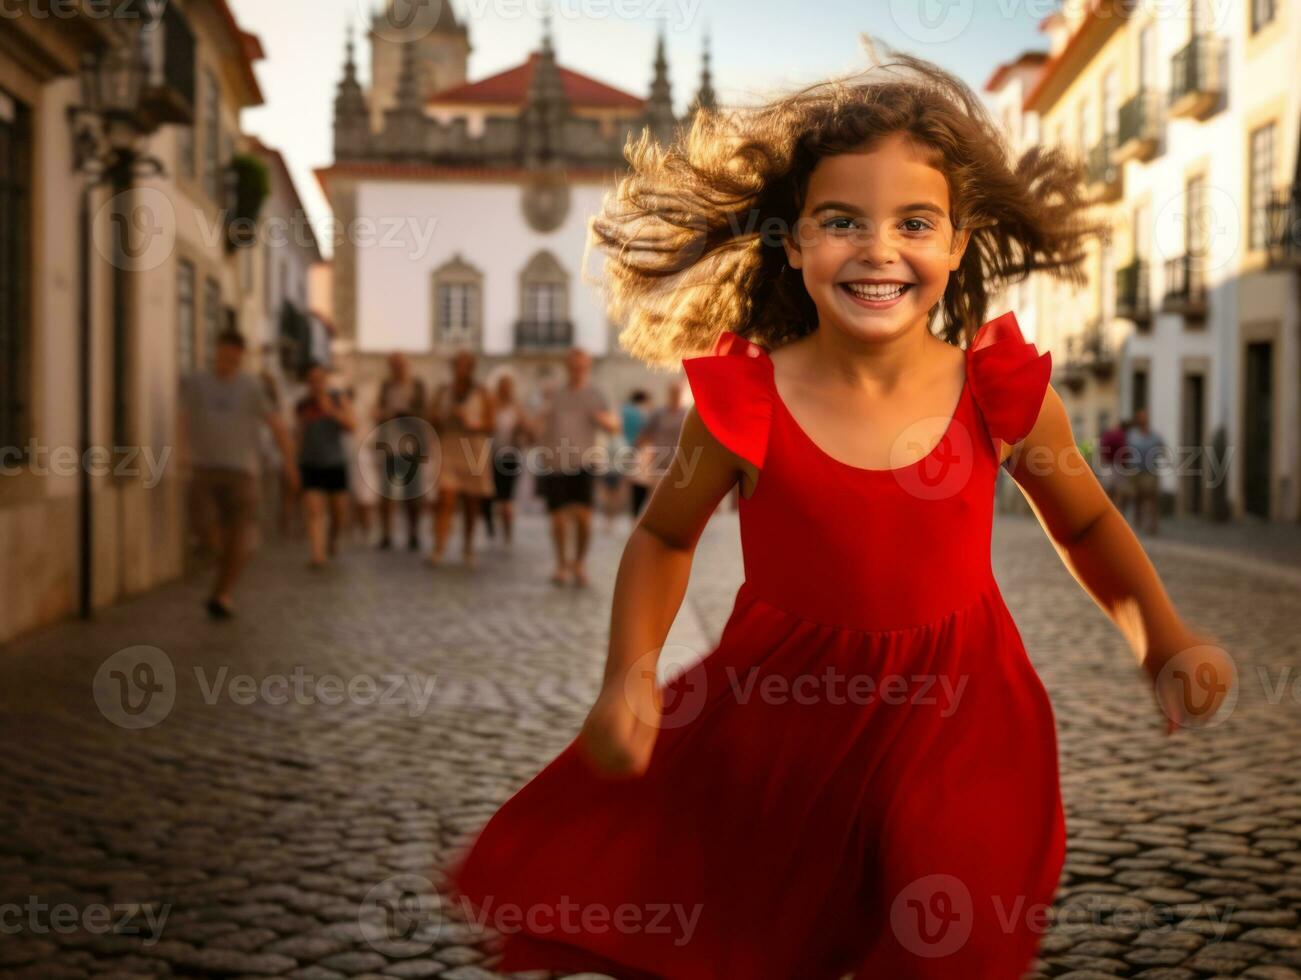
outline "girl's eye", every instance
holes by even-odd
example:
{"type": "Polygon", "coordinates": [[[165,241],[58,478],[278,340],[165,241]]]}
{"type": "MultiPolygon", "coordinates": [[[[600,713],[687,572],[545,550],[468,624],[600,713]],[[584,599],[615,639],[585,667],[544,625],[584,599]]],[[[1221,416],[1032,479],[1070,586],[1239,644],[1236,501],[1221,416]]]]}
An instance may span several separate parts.
{"type": "Polygon", "coordinates": [[[916,232],[923,232],[931,229],[930,224],[923,219],[917,218],[904,219],[904,225],[915,224],[921,227],[916,227],[906,228],[906,230],[916,232]]]}
{"type": "Polygon", "coordinates": [[[855,227],[853,219],[842,216],[832,218],[823,223],[822,227],[834,230],[851,230],[855,227]]]}

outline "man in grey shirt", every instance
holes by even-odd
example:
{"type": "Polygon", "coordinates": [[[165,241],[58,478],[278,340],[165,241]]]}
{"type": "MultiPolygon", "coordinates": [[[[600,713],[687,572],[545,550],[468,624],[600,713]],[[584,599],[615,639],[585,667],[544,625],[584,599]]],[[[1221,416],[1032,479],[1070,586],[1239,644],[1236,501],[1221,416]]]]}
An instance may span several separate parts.
{"type": "Polygon", "coordinates": [[[300,481],[287,428],[275,411],[260,380],[241,372],[245,343],[242,335],[230,330],[217,339],[213,371],[197,372],[185,380],[182,392],[182,442],[192,469],[191,504],[196,527],[203,531],[218,558],[218,575],[206,607],[213,619],[226,619],[234,614],[230,594],[244,563],[248,531],[258,508],[259,428],[268,425],[280,449],[286,485],[295,493],[300,481]]]}
{"type": "Polygon", "coordinates": [[[1159,472],[1166,463],[1166,444],[1162,437],[1149,427],[1147,408],[1140,408],[1135,413],[1132,426],[1126,433],[1125,453],[1135,510],[1135,528],[1157,534],[1160,505],[1159,472]]]}
{"type": "Polygon", "coordinates": [[[551,580],[554,584],[566,584],[571,574],[574,585],[588,585],[584,564],[589,542],[595,478],[594,452],[599,446],[598,433],[602,430],[611,433],[619,432],[620,424],[604,393],[590,384],[591,356],[581,348],[572,348],[566,358],[567,381],[550,395],[540,417],[541,444],[545,451],[538,480],[551,520],[556,569],[551,580]],[[568,527],[572,524],[575,530],[574,559],[566,558],[568,527]]]}

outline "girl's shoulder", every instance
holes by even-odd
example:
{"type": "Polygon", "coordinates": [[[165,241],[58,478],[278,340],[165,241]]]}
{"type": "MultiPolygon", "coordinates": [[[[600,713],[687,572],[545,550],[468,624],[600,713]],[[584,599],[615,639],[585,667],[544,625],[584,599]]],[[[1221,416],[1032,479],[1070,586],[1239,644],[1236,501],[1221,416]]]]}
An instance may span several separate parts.
{"type": "Polygon", "coordinates": [[[683,359],[682,365],[692,392],[697,413],[708,430],[727,449],[760,469],[764,465],[773,410],[772,363],[767,350],[732,330],[721,332],[708,354],[683,359]]]}
{"type": "Polygon", "coordinates": [[[1024,339],[1014,313],[1009,311],[982,324],[976,331],[966,349],[968,385],[986,428],[998,447],[999,442],[1013,444],[1024,438],[1035,424],[1048,387],[1052,366],[1051,351],[1039,352],[1034,344],[1024,339]]]}

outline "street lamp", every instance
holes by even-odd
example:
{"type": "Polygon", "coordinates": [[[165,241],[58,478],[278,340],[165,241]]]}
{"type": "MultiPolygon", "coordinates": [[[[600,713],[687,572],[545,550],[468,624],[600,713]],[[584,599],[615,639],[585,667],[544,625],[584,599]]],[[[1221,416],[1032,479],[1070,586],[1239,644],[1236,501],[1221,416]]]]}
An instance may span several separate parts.
{"type": "MultiPolygon", "coordinates": [[[[141,43],[157,25],[146,25],[138,37],[83,57],[80,73],[81,104],[68,107],[75,172],[88,176],[83,186],[80,210],[80,403],[79,440],[83,463],[80,469],[80,612],[87,619],[93,611],[93,486],[86,461],[92,448],[93,421],[92,322],[92,194],[103,184],[112,188],[114,216],[129,211],[130,190],[136,177],[158,175],[165,169],[160,161],[137,150],[138,142],[151,131],[142,121],[141,98],[149,72],[141,43]]],[[[121,234],[109,235],[112,242],[112,283],[113,437],[115,445],[123,445],[127,436],[127,398],[121,382],[126,373],[128,339],[127,322],[129,279],[121,234]]],[[[132,223],[123,220],[117,227],[130,228],[132,223]]]]}

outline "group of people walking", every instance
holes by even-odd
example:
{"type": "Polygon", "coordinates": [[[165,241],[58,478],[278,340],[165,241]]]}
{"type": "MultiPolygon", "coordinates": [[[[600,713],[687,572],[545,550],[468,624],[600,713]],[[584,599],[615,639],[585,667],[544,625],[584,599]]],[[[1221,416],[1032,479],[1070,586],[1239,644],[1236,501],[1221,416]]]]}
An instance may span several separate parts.
{"type": "Polygon", "coordinates": [[[1133,524],[1136,529],[1155,535],[1158,531],[1160,508],[1160,471],[1168,462],[1166,441],[1150,426],[1147,409],[1139,408],[1130,419],[1123,419],[1103,433],[1099,441],[1098,457],[1101,483],[1114,504],[1124,513],[1132,503],[1134,513],[1133,524]]]}
{"type": "Polygon", "coordinates": [[[577,347],[565,354],[563,381],[528,406],[520,399],[514,376],[506,371],[489,384],[477,379],[475,354],[461,351],[451,361],[449,379],[433,387],[417,376],[405,354],[392,354],[369,420],[357,411],[352,391],[333,387],[326,367],[312,363],[302,375],[303,391],[287,426],[266,386],[242,371],[245,343],[232,331],[219,337],[213,369],[187,378],[181,396],[190,466],[194,523],[217,558],[219,572],[206,608],[217,619],[234,615],[231,592],[244,561],[258,502],[259,445],[268,445],[284,500],[300,500],[311,569],[325,568],[337,552],[344,529],[356,518],[365,531],[377,515],[379,549],[390,550],[404,537],[408,550],[420,551],[423,515],[432,513],[431,565],[443,565],[459,517],[461,562],[474,569],[480,525],[509,548],[513,541],[521,477],[526,477],[548,513],[554,558],[553,584],[589,585],[586,563],[595,508],[626,510],[635,521],[672,456],[686,412],[681,382],[670,383],[661,408],[643,391],[635,391],[617,413],[591,378],[592,357],[577,347]],[[364,503],[359,480],[374,493],[374,506],[364,503]]]}

